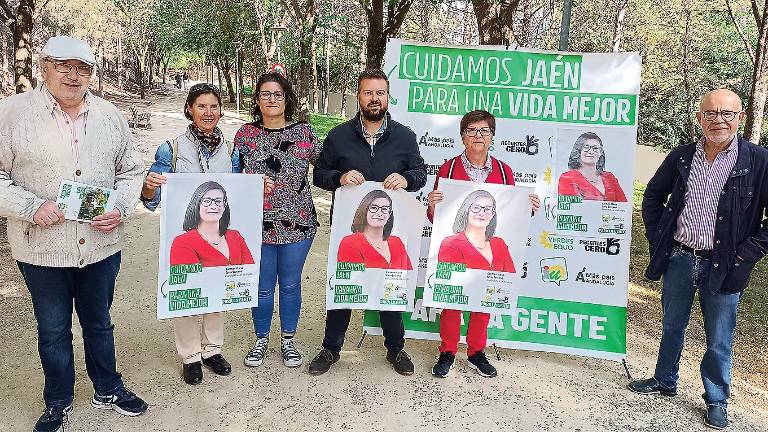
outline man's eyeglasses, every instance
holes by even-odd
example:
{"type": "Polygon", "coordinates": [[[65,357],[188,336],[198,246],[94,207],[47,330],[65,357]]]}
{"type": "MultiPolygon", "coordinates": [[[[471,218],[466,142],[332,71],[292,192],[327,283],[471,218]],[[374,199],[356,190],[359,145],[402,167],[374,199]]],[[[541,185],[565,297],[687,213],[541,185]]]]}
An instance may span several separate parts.
{"type": "Polygon", "coordinates": [[[492,133],[491,129],[486,127],[487,128],[469,128],[465,129],[464,134],[465,136],[474,137],[478,136],[478,134],[481,136],[486,137],[492,135],[492,133]]]}
{"type": "Polygon", "coordinates": [[[485,214],[492,214],[495,210],[494,206],[489,206],[471,205],[469,208],[470,212],[474,213],[475,214],[481,213],[481,212],[485,214]]]}
{"type": "Polygon", "coordinates": [[[373,204],[372,204],[368,207],[368,211],[373,214],[381,212],[381,213],[385,214],[389,214],[391,209],[390,206],[380,206],[373,204]]]}
{"type": "Polygon", "coordinates": [[[203,207],[209,207],[213,204],[220,208],[222,207],[226,204],[226,200],[222,198],[218,198],[214,199],[206,197],[201,200],[201,203],[203,207]]]}
{"type": "Polygon", "coordinates": [[[74,65],[62,62],[54,61],[50,59],[45,60],[53,64],[55,70],[60,73],[66,75],[70,73],[73,67],[75,68],[78,75],[84,77],[88,77],[92,75],[93,71],[93,67],[89,65],[74,65]]]}
{"type": "Polygon", "coordinates": [[[602,146],[598,145],[583,145],[581,151],[585,153],[589,152],[598,153],[602,152],[602,146]]]}
{"type": "Polygon", "coordinates": [[[741,113],[741,111],[731,111],[727,110],[721,111],[708,110],[702,112],[703,118],[708,121],[712,121],[716,120],[718,116],[722,117],[723,121],[729,122],[735,119],[737,115],[741,113]]]}
{"type": "Polygon", "coordinates": [[[281,91],[272,92],[266,91],[259,91],[258,96],[260,100],[267,101],[271,99],[272,97],[276,101],[283,101],[285,98],[285,93],[281,91]]]}

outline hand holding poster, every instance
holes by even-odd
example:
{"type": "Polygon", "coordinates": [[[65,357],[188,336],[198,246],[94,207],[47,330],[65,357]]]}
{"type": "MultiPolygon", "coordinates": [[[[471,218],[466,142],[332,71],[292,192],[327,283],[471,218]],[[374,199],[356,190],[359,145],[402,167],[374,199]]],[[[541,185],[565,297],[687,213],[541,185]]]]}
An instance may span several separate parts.
{"type": "Polygon", "coordinates": [[[263,200],[252,197],[263,197],[263,177],[259,175],[223,174],[166,174],[168,180],[162,196],[163,210],[161,220],[160,251],[158,279],[157,308],[158,319],[192,315],[253,307],[257,305],[257,298],[262,231],[263,200]]]}
{"type": "Polygon", "coordinates": [[[533,192],[532,188],[480,183],[444,179],[439,183],[445,199],[436,208],[427,265],[427,276],[424,291],[424,305],[450,309],[494,313],[510,313],[516,307],[517,284],[521,281],[514,263],[525,263],[525,253],[531,210],[528,195],[533,192]]]}
{"type": "Polygon", "coordinates": [[[326,306],[328,310],[335,309],[406,310],[412,307],[417,275],[416,266],[419,256],[422,227],[425,209],[419,201],[403,190],[384,190],[381,183],[367,182],[362,185],[342,187],[336,191],[329,248],[328,271],[328,286],[326,292],[326,306]]]}

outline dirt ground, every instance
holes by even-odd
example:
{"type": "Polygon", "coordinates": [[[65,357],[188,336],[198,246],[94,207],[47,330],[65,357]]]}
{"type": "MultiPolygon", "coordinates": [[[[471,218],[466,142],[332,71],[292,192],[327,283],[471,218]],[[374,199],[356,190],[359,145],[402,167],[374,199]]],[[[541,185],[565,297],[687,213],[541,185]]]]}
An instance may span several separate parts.
{"type": "MultiPolygon", "coordinates": [[[[699,338],[691,338],[682,357],[678,397],[638,396],[625,389],[627,378],[620,363],[555,354],[500,349],[502,360],[492,360],[500,372],[497,379],[484,379],[466,366],[466,357],[460,353],[456,368],[447,379],[434,379],[429,373],[437,351],[437,342],[408,340],[406,346],[417,368],[412,377],[399,377],[385,361],[381,337],[367,337],[359,350],[355,347],[361,333],[361,313],[355,313],[341,360],[327,374],[313,378],[304,368],[287,369],[279,359],[279,337],[274,334],[266,362],[261,368],[245,368],[241,359],[254,340],[249,310],[228,313],[223,353],[233,365],[233,374],[222,378],[206,372],[202,385],[188,386],[182,381],[170,323],[155,319],[155,301],[159,215],[140,210],[127,221],[123,258],[113,309],[118,365],[128,386],[151,404],[148,413],[137,418],[125,418],[114,412],[95,411],[88,404],[93,391],[85,371],[80,328],[74,325],[77,379],[74,409],[67,431],[300,431],[311,430],[390,431],[489,430],[558,431],[704,431],[702,390],[697,366],[704,349],[699,338]]],[[[7,349],[0,359],[0,431],[30,431],[43,406],[41,394],[43,379],[36,347],[37,337],[29,295],[8,249],[4,226],[0,226],[0,345],[7,349]]],[[[322,225],[303,271],[304,301],[297,340],[307,363],[319,349],[324,327],[324,292],[322,288],[328,244],[329,195],[316,190],[316,202],[322,225]]],[[[652,372],[658,345],[659,307],[655,294],[636,286],[630,286],[628,360],[631,372],[640,377],[652,372]]],[[[750,376],[752,358],[735,358],[733,398],[730,411],[733,431],[768,431],[768,388],[750,376]]],[[[135,138],[148,165],[159,142],[180,133],[188,122],[182,117],[183,93],[169,89],[167,96],[156,96],[143,108],[153,113],[151,130],[136,131],[135,138]]],[[[228,115],[220,126],[230,138],[242,121],[228,115]]],[[[111,97],[124,110],[133,102],[127,95],[111,97]]]]}

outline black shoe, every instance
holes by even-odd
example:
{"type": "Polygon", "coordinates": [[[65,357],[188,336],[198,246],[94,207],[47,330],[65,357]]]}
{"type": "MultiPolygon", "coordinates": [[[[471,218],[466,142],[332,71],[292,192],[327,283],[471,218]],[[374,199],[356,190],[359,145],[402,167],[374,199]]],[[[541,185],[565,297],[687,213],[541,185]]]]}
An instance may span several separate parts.
{"type": "Polygon", "coordinates": [[[432,375],[436,377],[444,378],[448,375],[450,371],[454,366],[455,359],[455,355],[449,352],[441,352],[437,363],[433,366],[432,371],[432,375]]]}
{"type": "Polygon", "coordinates": [[[412,375],[414,372],[414,366],[412,362],[410,357],[405,350],[401,350],[396,353],[388,352],[386,359],[391,363],[396,372],[402,375],[412,375]]]}
{"type": "Polygon", "coordinates": [[[330,369],[331,365],[337,362],[340,358],[339,353],[333,352],[325,348],[323,348],[316,356],[311,362],[309,366],[309,373],[313,375],[320,375],[326,373],[330,369]]]}
{"type": "Polygon", "coordinates": [[[474,354],[468,357],[469,367],[476,370],[481,376],[486,377],[496,377],[497,373],[496,369],[490,364],[485,355],[483,351],[479,351],[474,354]]]}
{"type": "Polygon", "coordinates": [[[111,409],[123,415],[131,417],[141,415],[148,409],[148,405],[139,397],[125,387],[123,387],[109,395],[100,395],[95,393],[91,402],[92,407],[99,409],[111,409]]]}
{"type": "Polygon", "coordinates": [[[183,378],[186,383],[192,385],[196,385],[202,382],[203,377],[201,362],[200,361],[187,364],[183,364],[183,378]]]}
{"type": "Polygon", "coordinates": [[[632,381],[628,383],[627,388],[636,393],[645,394],[660,394],[666,396],[676,396],[676,388],[669,389],[664,387],[654,378],[650,378],[648,379],[641,379],[632,381]]]}
{"type": "Polygon", "coordinates": [[[727,428],[729,423],[728,421],[726,408],[718,405],[711,404],[707,406],[707,410],[706,414],[704,418],[704,424],[708,427],[715,429],[720,430],[727,428]]]}
{"type": "Polygon", "coordinates": [[[231,372],[231,366],[225,359],[221,354],[216,354],[210,357],[202,359],[202,363],[209,368],[216,374],[222,376],[228,376],[231,372]]]}
{"type": "Polygon", "coordinates": [[[73,408],[71,404],[66,407],[61,407],[57,406],[51,407],[47,407],[36,423],[33,432],[56,432],[63,431],[63,426],[67,421],[68,415],[72,412],[73,408]]]}

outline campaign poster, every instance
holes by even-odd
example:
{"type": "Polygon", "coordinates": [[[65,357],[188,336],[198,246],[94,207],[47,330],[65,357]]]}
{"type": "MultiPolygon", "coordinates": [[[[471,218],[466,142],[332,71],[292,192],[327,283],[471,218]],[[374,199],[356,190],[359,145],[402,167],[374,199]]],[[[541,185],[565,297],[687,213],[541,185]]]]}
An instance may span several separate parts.
{"type": "Polygon", "coordinates": [[[263,197],[263,177],[258,174],[165,174],[169,182],[163,187],[162,202],[157,301],[157,317],[161,319],[248,308],[257,306],[260,256],[262,240],[263,197]]]}
{"type": "Polygon", "coordinates": [[[554,212],[556,220],[556,231],[560,234],[590,237],[603,236],[626,238],[629,230],[632,208],[627,195],[632,193],[633,164],[626,163],[625,134],[614,129],[593,127],[558,128],[556,141],[557,207],[554,212]]]}
{"type": "Polygon", "coordinates": [[[60,185],[59,192],[57,198],[57,205],[64,214],[65,219],[86,222],[90,222],[95,217],[113,210],[117,195],[117,191],[113,189],[75,182],[67,180],[63,180],[60,185]]]}
{"type": "Polygon", "coordinates": [[[436,205],[427,264],[427,273],[424,291],[424,306],[490,313],[510,313],[515,307],[520,276],[517,266],[525,262],[525,254],[532,209],[529,198],[532,188],[443,179],[438,186],[445,196],[444,201],[436,205]]]}
{"type": "MultiPolygon", "coordinates": [[[[496,117],[496,131],[488,154],[508,164],[514,173],[515,185],[533,187],[543,203],[540,210],[530,219],[525,260],[514,264],[521,281],[516,303],[508,312],[492,313],[488,331],[488,343],[499,347],[554,352],[617,360],[626,357],[626,331],[634,167],[638,123],[641,58],[638,53],[587,53],[513,49],[502,46],[452,46],[393,39],[388,40],[384,63],[390,82],[389,112],[395,120],[410,127],[416,134],[421,154],[427,164],[428,184],[415,194],[425,204],[440,165],[464,151],[459,122],[468,111],[484,109],[496,117]]],[[[413,311],[402,315],[407,337],[438,339],[441,308],[426,305],[428,247],[435,227],[425,219],[419,277],[413,311]]],[[[366,313],[364,328],[370,334],[381,334],[377,313],[366,313]]]]}
{"type": "Polygon", "coordinates": [[[335,192],[327,271],[326,309],[356,309],[402,311],[412,308],[415,289],[423,219],[425,210],[419,201],[403,190],[385,190],[381,183],[367,182],[361,185],[342,187],[335,192]]]}

